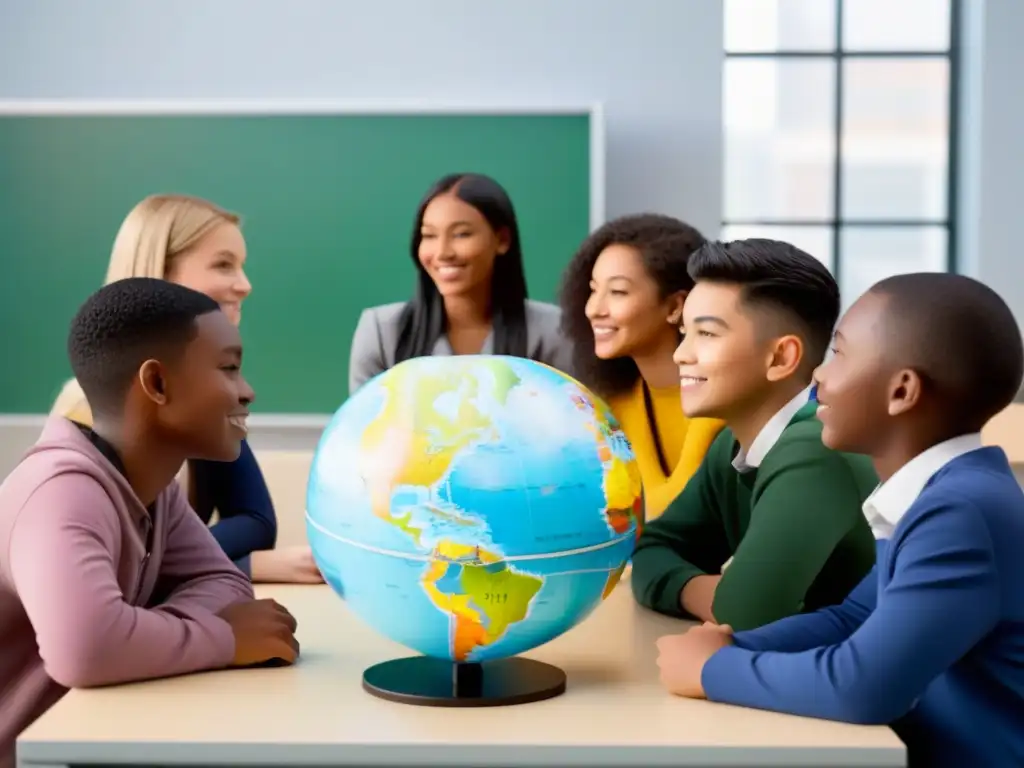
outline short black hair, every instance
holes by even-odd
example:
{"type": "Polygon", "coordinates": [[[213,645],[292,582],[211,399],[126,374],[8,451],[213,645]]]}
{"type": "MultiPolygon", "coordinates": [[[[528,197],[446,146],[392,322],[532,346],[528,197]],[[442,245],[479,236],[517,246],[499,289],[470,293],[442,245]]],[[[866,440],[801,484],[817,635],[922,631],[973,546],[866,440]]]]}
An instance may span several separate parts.
{"type": "Polygon", "coordinates": [[[99,289],[84,302],[72,320],[67,342],[67,350],[72,370],[94,414],[119,415],[132,380],[146,359],[158,358],[169,359],[179,354],[196,335],[196,321],[200,316],[219,310],[218,303],[204,294],[177,284],[157,278],[133,277],[115,281],[99,289]]]}
{"type": "Polygon", "coordinates": [[[762,307],[794,321],[804,342],[804,359],[810,370],[824,361],[841,308],[840,293],[836,280],[821,261],[789,243],[770,239],[753,238],[744,240],[708,243],[689,259],[689,272],[694,281],[733,283],[741,286],[741,299],[750,306],[762,307]]]}
{"type": "Polygon", "coordinates": [[[630,389],[639,378],[639,369],[631,358],[602,359],[595,356],[593,329],[584,311],[591,292],[590,287],[594,265],[602,252],[611,245],[626,245],[638,250],[645,268],[657,285],[662,298],[673,293],[692,289],[693,281],[687,270],[687,261],[691,254],[705,243],[705,238],[697,229],[671,216],[653,213],[640,213],[623,216],[606,222],[583,241],[563,274],[559,295],[562,316],[561,325],[563,333],[573,345],[573,373],[586,385],[605,397],[616,395],[630,389]]]}
{"type": "Polygon", "coordinates": [[[943,273],[910,273],[887,278],[875,284],[868,292],[885,297],[885,346],[898,365],[914,368],[941,399],[942,411],[950,417],[958,431],[979,431],[989,419],[1010,405],[1020,390],[1024,373],[1024,343],[1019,327],[1008,305],[994,290],[978,280],[962,275],[943,273]]]}

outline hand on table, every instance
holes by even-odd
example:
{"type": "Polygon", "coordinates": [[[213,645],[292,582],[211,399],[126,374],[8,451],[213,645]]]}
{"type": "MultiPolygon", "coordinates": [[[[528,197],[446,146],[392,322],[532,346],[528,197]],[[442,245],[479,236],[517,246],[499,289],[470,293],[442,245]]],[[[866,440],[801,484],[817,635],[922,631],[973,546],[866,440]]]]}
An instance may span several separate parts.
{"type": "Polygon", "coordinates": [[[660,669],[660,679],[664,687],[672,694],[692,698],[705,698],[701,677],[704,664],[720,649],[732,644],[732,629],[727,625],[718,625],[711,622],[706,622],[679,635],[667,635],[658,639],[656,644],[659,652],[657,662],[660,669]]]}
{"type": "Polygon", "coordinates": [[[249,666],[275,661],[291,664],[298,658],[300,647],[295,635],[297,622],[288,610],[272,599],[258,599],[234,603],[216,614],[230,625],[235,638],[235,656],[230,666],[249,666]]]}
{"type": "Polygon", "coordinates": [[[318,584],[323,583],[323,578],[314,560],[309,545],[283,547],[278,549],[252,552],[251,565],[252,581],[256,583],[287,583],[318,584]]]}

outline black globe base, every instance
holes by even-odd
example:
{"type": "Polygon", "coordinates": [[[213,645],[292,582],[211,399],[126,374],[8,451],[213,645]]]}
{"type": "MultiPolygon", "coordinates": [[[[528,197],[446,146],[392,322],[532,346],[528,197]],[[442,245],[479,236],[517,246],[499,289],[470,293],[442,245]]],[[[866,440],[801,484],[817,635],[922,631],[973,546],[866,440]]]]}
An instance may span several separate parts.
{"type": "Polygon", "coordinates": [[[503,706],[535,702],[561,695],[566,689],[566,675],[560,668],[531,659],[516,657],[478,663],[460,663],[420,656],[390,660],[365,669],[362,688],[375,696],[392,701],[423,706],[448,707],[470,707],[503,706]]]}

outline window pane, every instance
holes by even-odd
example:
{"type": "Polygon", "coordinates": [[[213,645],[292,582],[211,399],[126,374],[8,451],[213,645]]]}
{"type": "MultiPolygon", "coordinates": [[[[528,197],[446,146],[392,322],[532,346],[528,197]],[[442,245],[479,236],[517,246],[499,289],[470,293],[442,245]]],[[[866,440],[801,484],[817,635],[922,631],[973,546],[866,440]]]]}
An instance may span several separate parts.
{"type": "Polygon", "coordinates": [[[725,52],[802,51],[834,50],[836,46],[836,0],[724,0],[725,52]]]}
{"type": "Polygon", "coordinates": [[[833,197],[835,64],[832,60],[752,59],[726,59],[724,73],[724,218],[728,220],[751,219],[827,220],[831,218],[833,197]]]}
{"type": "Polygon", "coordinates": [[[892,275],[910,272],[945,272],[947,264],[947,232],[944,227],[928,226],[924,227],[845,227],[840,233],[841,272],[840,277],[843,306],[847,307],[876,282],[892,275]]]}
{"type": "Polygon", "coordinates": [[[944,59],[884,59],[849,59],[844,61],[842,171],[842,217],[849,219],[916,219],[945,220],[947,210],[948,150],[949,62],[944,59]]]}
{"type": "Polygon", "coordinates": [[[805,251],[823,263],[830,271],[834,271],[833,244],[833,234],[831,226],[783,226],[777,225],[765,226],[727,225],[722,228],[720,238],[724,241],[728,241],[753,238],[766,238],[787,242],[805,251]]]}
{"type": "Polygon", "coordinates": [[[950,44],[950,12],[951,0],[843,0],[843,48],[849,50],[924,51],[947,50],[950,44]]]}

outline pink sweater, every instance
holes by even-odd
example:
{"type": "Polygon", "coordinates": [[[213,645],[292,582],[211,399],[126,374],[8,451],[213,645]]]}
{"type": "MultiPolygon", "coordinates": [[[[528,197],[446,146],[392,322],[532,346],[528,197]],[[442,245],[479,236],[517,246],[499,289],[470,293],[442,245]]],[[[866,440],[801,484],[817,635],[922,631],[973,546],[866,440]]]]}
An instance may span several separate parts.
{"type": "Polygon", "coordinates": [[[13,763],[15,740],[19,733],[62,697],[69,688],[99,686],[226,667],[234,656],[234,639],[230,626],[214,614],[232,602],[253,598],[252,585],[228,559],[174,482],[158,498],[152,519],[122,475],[79,428],[63,417],[49,419],[38,442],[0,487],[0,768],[13,763]]]}

